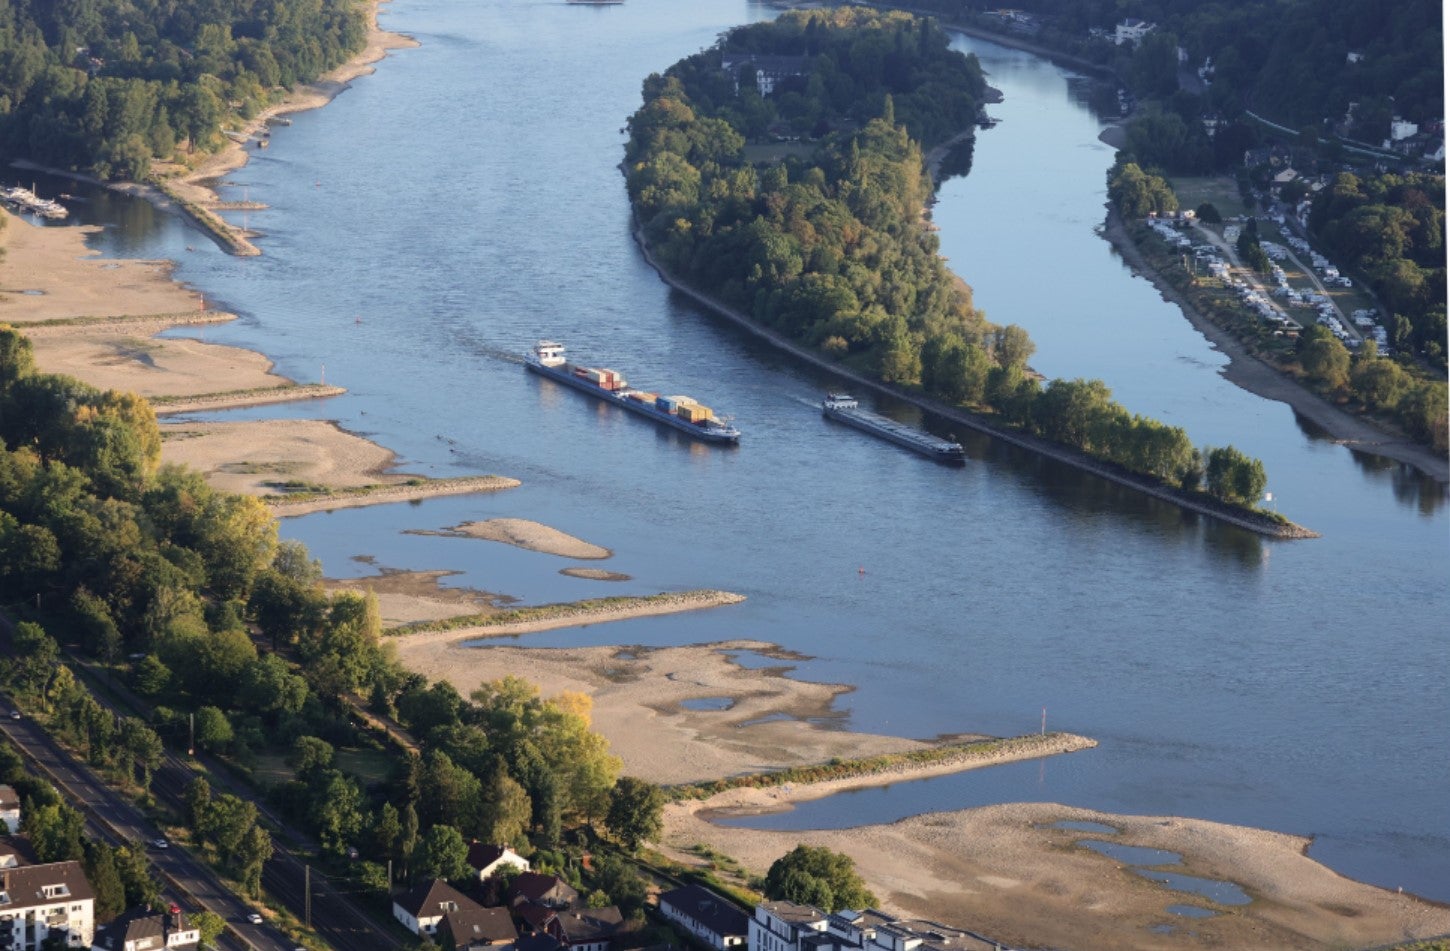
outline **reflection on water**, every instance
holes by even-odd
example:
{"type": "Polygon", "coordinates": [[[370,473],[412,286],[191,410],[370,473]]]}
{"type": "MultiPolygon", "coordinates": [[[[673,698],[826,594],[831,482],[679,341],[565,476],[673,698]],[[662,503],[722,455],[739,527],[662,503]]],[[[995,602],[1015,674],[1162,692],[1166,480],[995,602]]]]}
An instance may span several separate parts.
{"type": "Polygon", "coordinates": [[[242,171],[227,196],[267,203],[250,221],[268,232],[263,258],[232,259],[175,218],[100,195],[125,226],[92,239],[109,253],[178,259],[180,276],[245,316],[205,331],[207,341],[259,348],[287,375],[340,383],[349,393],[328,402],[247,410],[240,417],[325,416],[398,452],[403,471],[442,476],[494,471],[523,480],[516,491],[285,519],[282,532],[307,543],[332,577],[361,574],[352,556],[371,553],[393,568],[457,570],[456,583],[537,604],[576,598],[586,585],[614,595],[716,587],[748,595],[732,607],[531,635],[523,644],[676,646],[747,638],[782,645],[812,659],[742,656],[745,664],[857,688],[837,699],[834,725],[919,738],[964,731],[1006,735],[1035,730],[1045,704],[1055,725],[1099,738],[1099,749],[961,780],[907,785],[828,807],[843,825],[965,805],[1035,799],[1134,814],[1187,815],[1316,835],[1310,854],[1347,874],[1450,899],[1450,855],[1437,791],[1450,784],[1445,758],[1426,755],[1426,725],[1450,722],[1439,674],[1450,662],[1442,619],[1450,614],[1444,505],[1424,517],[1392,498],[1385,472],[1366,473],[1340,446],[1306,439],[1283,406],[1246,394],[1217,375],[1224,360],[1145,282],[1126,274],[1098,235],[1112,150],[1096,140],[1102,124],[1068,92],[1068,76],[1036,58],[967,40],[1007,99],[990,110],[1003,121],[975,143],[971,175],[950,179],[933,211],[944,251],[993,322],[1022,324],[1039,345],[1032,364],[1050,377],[1102,377],[1128,409],[1184,426],[1198,445],[1233,445],[1264,460],[1284,514],[1325,534],[1311,543],[1267,543],[983,437],[957,432],[971,459],[962,469],[937,467],[892,445],[824,425],[815,404],[834,379],[793,361],[668,289],[639,257],[618,160],[643,77],[710,43],[723,28],[774,12],[735,0],[634,0],[581,22],[579,5],[495,0],[460,16],[452,0],[393,0],[384,21],[421,38],[325,109],[304,114],[242,171]],[[516,356],[547,335],[735,415],[746,438],[726,453],[536,382],[516,356]],[[635,579],[615,586],[559,576],[559,558],[401,532],[496,517],[534,518],[614,549],[606,567],[635,579]],[[1374,565],[1376,584],[1348,590],[1345,565],[1374,565]],[[469,150],[432,148],[465,136],[469,150]]]}
{"type": "MultiPolygon", "coordinates": [[[[1349,447],[1351,457],[1370,482],[1380,485],[1388,483],[1394,498],[1400,503],[1425,515],[1434,515],[1450,498],[1450,486],[1439,482],[1412,466],[1365,450],[1349,447]]],[[[1311,441],[1338,444],[1338,440],[1318,423],[1295,410],[1293,415],[1296,425],[1311,441]]]]}

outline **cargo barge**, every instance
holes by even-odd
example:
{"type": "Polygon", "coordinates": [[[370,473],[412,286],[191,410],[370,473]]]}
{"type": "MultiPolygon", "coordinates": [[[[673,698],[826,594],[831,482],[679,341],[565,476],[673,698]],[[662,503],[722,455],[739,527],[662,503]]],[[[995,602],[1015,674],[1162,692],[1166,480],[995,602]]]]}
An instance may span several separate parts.
{"type": "Polygon", "coordinates": [[[565,362],[563,345],[551,341],[540,341],[526,358],[525,366],[529,371],[582,391],[603,401],[672,427],[698,440],[713,443],[738,444],[741,433],[726,420],[716,417],[712,410],[687,396],[669,396],[628,388],[627,381],[615,370],[588,367],[565,362]]]}
{"type": "Polygon", "coordinates": [[[854,397],[844,394],[828,393],[822,404],[823,416],[882,438],[940,462],[951,465],[964,465],[966,460],[964,449],[959,443],[943,440],[922,431],[860,408],[858,402],[854,397]]]}

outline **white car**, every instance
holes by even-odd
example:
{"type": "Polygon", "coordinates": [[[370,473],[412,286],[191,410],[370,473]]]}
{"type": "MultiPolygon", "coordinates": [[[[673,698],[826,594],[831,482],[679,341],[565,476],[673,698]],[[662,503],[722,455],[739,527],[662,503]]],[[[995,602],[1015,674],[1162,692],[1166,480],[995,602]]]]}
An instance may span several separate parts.
{"type": "Polygon", "coordinates": [[[247,914],[247,921],[252,924],[257,925],[261,925],[263,922],[263,917],[258,913],[254,911],[247,914]]]}
{"type": "Polygon", "coordinates": [[[163,850],[169,848],[169,841],[163,837],[159,837],[152,840],[151,844],[154,848],[163,850]]]}

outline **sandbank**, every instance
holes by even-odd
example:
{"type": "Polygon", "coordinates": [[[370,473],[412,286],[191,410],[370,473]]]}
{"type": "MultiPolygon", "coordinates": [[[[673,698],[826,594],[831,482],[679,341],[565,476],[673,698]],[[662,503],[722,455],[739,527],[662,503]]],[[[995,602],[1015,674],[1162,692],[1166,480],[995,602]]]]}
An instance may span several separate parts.
{"type": "Polygon", "coordinates": [[[482,521],[469,522],[441,530],[410,530],[409,534],[439,535],[474,538],[498,542],[532,551],[580,560],[606,559],[613,555],[609,549],[588,543],[561,531],[534,521],[515,518],[498,518],[482,521]]]}
{"type": "Polygon", "coordinates": [[[165,338],[110,331],[103,325],[82,327],[71,333],[33,335],[31,340],[37,368],[43,372],[62,374],[81,379],[101,389],[136,393],[146,398],[192,396],[217,390],[219,380],[229,389],[244,390],[284,387],[292,381],[272,372],[273,361],[253,351],[186,338],[165,338]]]}
{"type": "Polygon", "coordinates": [[[404,665],[433,679],[447,679],[465,696],[482,684],[513,674],[538,685],[546,697],[566,691],[584,692],[593,698],[593,725],[625,763],[623,772],[663,784],[677,784],[847,758],[924,749],[930,744],[906,738],[846,732],[828,727],[842,718],[833,701],[852,687],[795,680],[785,675],[794,657],[765,642],[746,640],[659,649],[608,647],[552,649],[499,646],[472,648],[458,646],[458,631],[447,636],[409,635],[398,639],[398,657],[404,665]],[[730,655],[740,652],[762,653],[780,659],[780,665],[761,670],[742,667],[730,655]],[[730,704],[727,709],[701,710],[684,706],[693,701],[730,704]]]}
{"type": "Polygon", "coordinates": [[[622,582],[632,580],[632,576],[622,573],[595,568],[569,567],[560,570],[560,574],[584,579],[613,582],[622,582]]]}
{"type": "Polygon", "coordinates": [[[472,614],[494,607],[501,598],[489,593],[467,588],[445,587],[439,582],[459,572],[442,570],[426,571],[406,571],[383,568],[379,574],[355,579],[333,580],[326,583],[329,590],[370,591],[376,595],[384,628],[417,621],[442,620],[462,614],[472,614]]]}
{"type": "MultiPolygon", "coordinates": [[[[162,462],[182,464],[200,471],[212,486],[223,491],[267,497],[287,494],[285,482],[320,484],[338,487],[355,487],[388,480],[383,471],[393,464],[395,456],[386,449],[343,430],[334,423],[320,420],[264,420],[260,421],[162,423],[162,462]]],[[[401,482],[408,477],[399,475],[390,477],[401,482]]]]}
{"type": "Polygon", "coordinates": [[[848,853],[887,911],[948,922],[1014,944],[1082,949],[1180,948],[1186,945],[1269,948],[1364,947],[1450,931],[1450,911],[1416,898],[1348,880],[1305,855],[1309,840],[1302,837],[1193,819],[1113,815],[1054,804],[1018,803],[915,816],[895,823],[838,830],[779,832],[713,826],[700,813],[786,791],[732,790],[706,801],[670,804],[666,809],[663,842],[676,859],[699,862],[686,848],[701,842],[740,861],[748,871],[763,874],[774,860],[801,842],[848,853]],[[1074,844],[1088,838],[1174,851],[1184,860],[1164,870],[1237,883],[1253,900],[1249,905],[1227,906],[1147,880],[1122,862],[1074,844]],[[1166,912],[1169,904],[1190,904],[1219,911],[1214,917],[1190,920],[1166,912]],[[1052,828],[1059,821],[1088,821],[1114,826],[1117,835],[1052,828]],[[1151,926],[1173,926],[1173,933],[1154,933],[1151,926]]]}
{"type": "Polygon", "coordinates": [[[6,221],[0,235],[5,254],[0,264],[0,320],[19,326],[42,321],[86,317],[162,314],[198,314],[202,306],[199,294],[172,280],[173,262],[162,260],[107,260],[85,246],[86,236],[102,230],[96,226],[48,227],[34,225],[8,211],[0,210],[6,221]]]}

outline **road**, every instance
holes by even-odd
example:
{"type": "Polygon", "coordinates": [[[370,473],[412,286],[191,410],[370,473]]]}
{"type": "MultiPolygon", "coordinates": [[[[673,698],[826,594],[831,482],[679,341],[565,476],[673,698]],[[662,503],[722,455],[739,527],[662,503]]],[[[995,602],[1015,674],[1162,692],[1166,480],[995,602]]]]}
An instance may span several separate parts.
{"type": "MultiPolygon", "coordinates": [[[[161,836],[159,830],[135,806],[102,783],[87,765],[80,763],[28,718],[14,719],[0,718],[0,727],[62,795],[85,814],[89,834],[113,845],[146,843],[161,836]]],[[[218,947],[232,951],[290,951],[295,945],[270,927],[249,924],[244,917],[251,909],[227,888],[210,868],[180,848],[148,849],[153,866],[177,894],[179,904],[190,910],[207,909],[226,919],[230,930],[218,938],[218,947]]],[[[0,700],[9,709],[15,708],[6,698],[0,700]]]]}
{"type": "MultiPolygon", "coordinates": [[[[309,876],[305,860],[297,855],[297,849],[314,850],[316,845],[270,810],[253,789],[234,778],[227,766],[201,754],[197,759],[208,765],[207,779],[214,793],[228,793],[256,804],[261,815],[271,827],[274,855],[264,866],[262,885],[269,895],[300,921],[308,921],[307,893],[310,878],[311,893],[310,924],[315,933],[337,951],[390,951],[406,947],[398,937],[380,925],[348,895],[340,891],[315,869],[309,876]]],[[[198,775],[188,757],[168,750],[153,777],[151,790],[156,799],[181,815],[185,789],[198,775]]],[[[111,690],[139,709],[145,706],[120,683],[111,683],[111,690]]],[[[126,716],[133,711],[119,708],[108,697],[93,692],[97,702],[110,711],[126,716]]],[[[96,679],[101,676],[92,663],[73,659],[74,666],[96,679]]]]}
{"type": "MultiPolygon", "coordinates": [[[[339,890],[324,876],[313,870],[310,876],[311,896],[311,925],[316,934],[338,951],[387,951],[406,947],[398,937],[381,927],[346,894],[339,890]]],[[[273,834],[274,855],[263,868],[263,888],[299,920],[307,920],[307,895],[309,880],[306,864],[287,844],[302,841],[297,833],[278,822],[281,832],[273,834]]],[[[156,797],[179,811],[186,787],[197,775],[182,756],[169,752],[153,777],[152,790],[156,797]]],[[[229,780],[219,768],[207,776],[214,792],[228,792],[253,801],[256,793],[229,780]]],[[[263,804],[257,803],[263,813],[270,816],[263,804]]]]}

